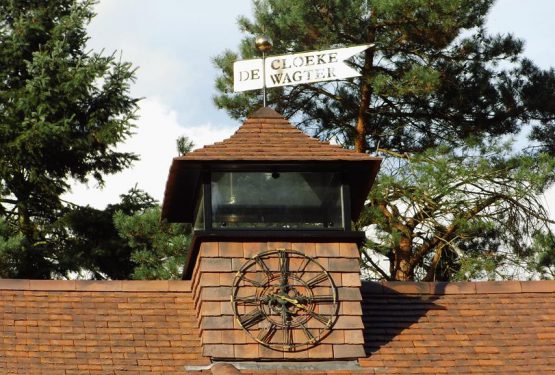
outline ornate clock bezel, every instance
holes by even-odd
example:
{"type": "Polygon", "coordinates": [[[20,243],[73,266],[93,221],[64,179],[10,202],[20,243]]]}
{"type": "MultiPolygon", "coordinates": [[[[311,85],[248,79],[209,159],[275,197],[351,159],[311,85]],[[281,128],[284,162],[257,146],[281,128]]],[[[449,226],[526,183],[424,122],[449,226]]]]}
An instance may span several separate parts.
{"type": "Polygon", "coordinates": [[[246,261],[238,271],[233,281],[231,300],[234,317],[241,328],[258,343],[274,350],[292,352],[305,350],[320,343],[331,331],[337,319],[339,306],[337,289],[330,274],[316,259],[296,250],[286,249],[277,249],[260,252],[246,261]],[[255,290],[255,294],[241,295],[243,290],[255,290]],[[294,263],[294,271],[289,267],[294,263]],[[278,335],[282,339],[275,339],[278,335]]]}

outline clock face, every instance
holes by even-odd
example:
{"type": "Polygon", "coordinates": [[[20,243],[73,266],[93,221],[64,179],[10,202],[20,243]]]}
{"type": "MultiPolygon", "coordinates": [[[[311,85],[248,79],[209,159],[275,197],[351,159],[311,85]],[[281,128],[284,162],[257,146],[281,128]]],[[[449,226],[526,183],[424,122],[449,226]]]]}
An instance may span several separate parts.
{"type": "Polygon", "coordinates": [[[337,291],[332,279],[323,266],[314,259],[297,251],[280,249],[260,253],[246,262],[237,273],[233,283],[231,301],[235,317],[241,327],[256,341],[275,350],[288,351],[298,351],[306,349],[320,342],[330,331],[336,319],[338,310],[337,291]]]}

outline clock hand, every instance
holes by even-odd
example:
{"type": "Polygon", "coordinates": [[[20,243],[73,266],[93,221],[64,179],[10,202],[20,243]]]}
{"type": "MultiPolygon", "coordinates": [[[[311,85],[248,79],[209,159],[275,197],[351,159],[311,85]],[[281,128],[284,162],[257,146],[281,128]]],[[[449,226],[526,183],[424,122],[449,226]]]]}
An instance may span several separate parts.
{"type": "Polygon", "coordinates": [[[291,303],[295,306],[305,311],[309,315],[316,319],[327,326],[328,328],[331,327],[332,323],[330,317],[324,316],[319,314],[315,312],[308,306],[307,306],[297,302],[299,301],[287,297],[278,295],[277,297],[287,302],[291,303]]]}
{"type": "Polygon", "coordinates": [[[282,305],[281,312],[282,321],[283,327],[283,346],[284,350],[289,350],[291,349],[292,339],[291,335],[290,326],[289,315],[288,317],[289,312],[285,305],[282,305]]]}
{"type": "Polygon", "coordinates": [[[298,300],[294,299],[281,295],[277,294],[276,297],[285,301],[293,304],[297,304],[299,303],[298,300]]]}
{"type": "Polygon", "coordinates": [[[276,297],[292,304],[295,306],[304,310],[307,311],[309,310],[309,307],[300,303],[299,302],[298,300],[280,295],[276,295],[276,297]]]}
{"type": "Polygon", "coordinates": [[[289,284],[288,278],[289,268],[289,263],[288,259],[287,252],[283,250],[278,251],[279,261],[280,283],[280,289],[281,293],[287,293],[289,284]]]}

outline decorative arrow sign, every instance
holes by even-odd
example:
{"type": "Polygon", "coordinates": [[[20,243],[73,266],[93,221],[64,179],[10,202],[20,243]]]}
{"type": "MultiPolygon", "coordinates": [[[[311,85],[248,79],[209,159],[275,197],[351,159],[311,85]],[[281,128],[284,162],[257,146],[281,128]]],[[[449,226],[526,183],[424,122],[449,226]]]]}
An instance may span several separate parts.
{"type": "Polygon", "coordinates": [[[344,61],[370,47],[370,45],[359,46],[278,56],[272,56],[265,59],[257,59],[237,61],[234,64],[234,92],[258,89],[265,87],[273,87],[342,79],[361,76],[359,72],[347,65],[344,61]]]}

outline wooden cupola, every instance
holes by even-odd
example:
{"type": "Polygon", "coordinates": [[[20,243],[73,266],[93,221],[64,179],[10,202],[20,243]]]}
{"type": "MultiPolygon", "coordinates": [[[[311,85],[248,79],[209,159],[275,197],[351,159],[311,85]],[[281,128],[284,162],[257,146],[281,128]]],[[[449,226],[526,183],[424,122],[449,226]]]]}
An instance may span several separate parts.
{"type": "Polygon", "coordinates": [[[308,136],[294,126],[272,108],[264,107],[253,113],[230,138],[191,152],[183,156],[174,158],[167,182],[161,217],[171,222],[193,223],[194,235],[184,278],[190,277],[200,242],[210,238],[259,238],[263,239],[280,238],[348,238],[357,237],[360,243],[364,238],[362,233],[351,231],[351,222],[357,220],[379,168],[381,159],[333,145],[308,136]]]}
{"type": "Polygon", "coordinates": [[[382,160],[309,137],[272,109],[263,107],[251,115],[230,138],[194,151],[173,160],[167,184],[161,216],[171,222],[193,223],[194,231],[182,278],[192,280],[203,345],[203,354],[215,360],[275,360],[320,358],[347,360],[365,357],[361,311],[359,246],[365,241],[364,233],[352,230],[351,223],[358,218],[382,160]]]}
{"type": "Polygon", "coordinates": [[[163,202],[162,217],[171,222],[181,222],[194,223],[195,230],[334,230],[349,231],[351,220],[356,222],[379,168],[381,159],[333,145],[308,136],[296,128],[277,112],[265,106],[252,114],[230,138],[202,148],[173,159],[163,202]]]}

